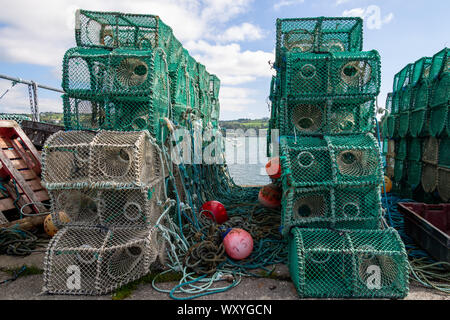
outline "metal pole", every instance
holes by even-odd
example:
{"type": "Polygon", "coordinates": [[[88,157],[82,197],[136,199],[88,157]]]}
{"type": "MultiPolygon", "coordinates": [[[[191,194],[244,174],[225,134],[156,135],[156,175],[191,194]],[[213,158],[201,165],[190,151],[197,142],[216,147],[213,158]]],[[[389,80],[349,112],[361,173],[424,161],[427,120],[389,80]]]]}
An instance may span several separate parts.
{"type": "MultiPolygon", "coordinates": [[[[24,84],[31,85],[34,83],[31,81],[24,80],[20,78],[11,77],[6,75],[0,74],[0,78],[11,81],[24,84]]],[[[36,82],[37,87],[48,90],[62,93],[66,93],[63,90],[44,85],[38,84],[36,82]]]]}

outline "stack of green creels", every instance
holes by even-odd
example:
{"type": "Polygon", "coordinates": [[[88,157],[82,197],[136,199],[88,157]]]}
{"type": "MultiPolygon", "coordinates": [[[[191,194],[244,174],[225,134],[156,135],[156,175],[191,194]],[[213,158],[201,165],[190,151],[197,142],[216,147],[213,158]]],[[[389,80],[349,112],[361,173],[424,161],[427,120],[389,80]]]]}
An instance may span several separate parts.
{"type": "Polygon", "coordinates": [[[53,222],[60,230],[50,242],[45,259],[44,292],[64,294],[105,294],[150,272],[150,265],[165,253],[164,242],[157,226],[166,224],[163,213],[170,209],[173,201],[169,201],[166,180],[169,174],[169,165],[162,156],[170,128],[186,127],[194,121],[204,128],[218,129],[219,105],[218,99],[220,82],[216,76],[209,74],[204,66],[193,59],[173,35],[172,30],[156,16],[79,10],[76,15],[76,47],[67,51],[63,59],[64,121],[67,131],[54,134],[46,142],[43,153],[43,181],[50,194],[53,222]]]}
{"type": "MultiPolygon", "coordinates": [[[[279,129],[283,189],[281,225],[283,235],[289,240],[289,269],[300,297],[405,297],[408,292],[408,261],[404,246],[396,231],[390,228],[383,229],[380,188],[382,173],[380,150],[374,134],[375,114],[375,101],[380,85],[380,56],[376,50],[362,52],[362,37],[363,21],[359,18],[320,18],[278,19],[275,68],[277,73],[272,82],[270,98],[272,103],[270,129],[279,129]]],[[[269,142],[276,136],[271,132],[269,142]]],[[[275,156],[272,151],[269,147],[269,156],[275,156]]]]}
{"type": "Polygon", "coordinates": [[[167,136],[166,125],[160,120],[166,118],[181,126],[186,126],[187,119],[200,119],[204,127],[217,128],[220,105],[218,100],[220,81],[216,76],[208,73],[204,65],[196,62],[174,36],[171,28],[162,22],[158,16],[150,15],[95,12],[78,10],[76,20],[76,47],[67,51],[64,57],[63,66],[64,111],[65,128],[76,130],[95,130],[100,129],[124,131],[149,130],[160,142],[167,136]]]}
{"type": "Polygon", "coordinates": [[[441,201],[446,202],[450,200],[450,143],[449,139],[450,133],[449,114],[450,98],[450,52],[448,48],[444,48],[432,57],[422,57],[415,62],[408,64],[394,76],[393,92],[388,94],[386,104],[386,113],[382,120],[382,132],[386,153],[386,175],[394,181],[394,191],[406,197],[411,197],[414,191],[419,189],[431,195],[437,190],[441,201]]]}

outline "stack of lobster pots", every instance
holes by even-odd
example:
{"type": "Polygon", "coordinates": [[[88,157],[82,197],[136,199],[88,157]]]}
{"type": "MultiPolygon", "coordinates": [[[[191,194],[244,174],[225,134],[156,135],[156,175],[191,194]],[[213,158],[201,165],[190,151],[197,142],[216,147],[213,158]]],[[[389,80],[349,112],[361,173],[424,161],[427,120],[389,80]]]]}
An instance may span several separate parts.
{"type": "Polygon", "coordinates": [[[413,63],[409,63],[395,75],[392,93],[387,94],[386,112],[382,120],[382,132],[386,161],[385,171],[387,176],[394,181],[394,191],[405,197],[411,198],[418,194],[430,196],[424,200],[449,202],[450,198],[450,120],[449,116],[450,96],[450,52],[447,47],[430,57],[422,57],[413,63]]]}
{"type": "Polygon", "coordinates": [[[394,228],[383,228],[380,188],[382,181],[382,168],[379,144],[375,136],[375,102],[380,86],[380,57],[377,51],[362,51],[362,37],[363,21],[359,18],[332,18],[321,17],[298,19],[277,19],[276,60],[274,66],[277,73],[272,80],[270,98],[272,102],[269,141],[272,148],[268,148],[269,156],[275,157],[277,138],[274,129],[278,129],[281,168],[282,200],[281,231],[289,243],[289,269],[300,297],[405,297],[408,291],[408,262],[403,244],[394,228]]]}
{"type": "Polygon", "coordinates": [[[66,131],[54,134],[46,141],[43,152],[43,180],[51,198],[52,221],[59,230],[49,244],[45,259],[44,292],[61,294],[102,294],[107,293],[148,273],[152,264],[165,254],[165,242],[160,231],[166,225],[165,214],[173,203],[168,198],[166,184],[169,169],[163,155],[163,149],[171,128],[186,126],[188,122],[197,121],[201,127],[218,126],[219,105],[218,100],[220,81],[192,58],[173,35],[172,30],[156,16],[78,10],[76,14],[76,47],[68,50],[63,59],[64,121],[66,131]]]}

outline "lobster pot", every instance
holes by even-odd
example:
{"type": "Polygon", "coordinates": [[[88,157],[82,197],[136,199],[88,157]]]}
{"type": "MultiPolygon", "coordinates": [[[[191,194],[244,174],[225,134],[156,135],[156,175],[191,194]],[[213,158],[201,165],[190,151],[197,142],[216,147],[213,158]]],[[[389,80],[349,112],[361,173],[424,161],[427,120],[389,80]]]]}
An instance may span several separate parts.
{"type": "Polygon", "coordinates": [[[446,137],[441,139],[439,145],[438,162],[439,166],[444,167],[449,167],[450,169],[450,137],[446,137]]]}
{"type": "Polygon", "coordinates": [[[395,182],[399,182],[403,180],[404,179],[406,175],[405,160],[402,160],[398,158],[395,159],[394,170],[394,180],[395,182]]]}
{"type": "Polygon", "coordinates": [[[429,125],[430,111],[428,107],[429,104],[430,90],[431,87],[429,79],[423,78],[416,86],[414,92],[414,97],[412,106],[411,110],[410,129],[410,133],[412,137],[425,136],[429,134],[429,125]]]}
{"type": "Polygon", "coordinates": [[[351,232],[340,232],[324,229],[309,229],[293,228],[289,236],[288,251],[290,274],[298,293],[301,298],[313,297],[318,298],[382,298],[404,298],[408,293],[408,283],[409,270],[407,256],[404,246],[397,232],[391,228],[384,230],[355,230],[351,232]]]}
{"type": "Polygon", "coordinates": [[[171,64],[171,68],[175,66],[176,68],[170,70],[171,86],[171,96],[172,102],[175,106],[179,107],[183,107],[186,109],[188,105],[189,83],[189,75],[185,59],[181,59],[183,60],[179,62],[180,63],[175,65],[171,64]]]}
{"type": "Polygon", "coordinates": [[[400,92],[410,84],[412,77],[413,72],[414,64],[411,63],[407,65],[394,76],[394,81],[393,92],[400,92]]]}
{"type": "Polygon", "coordinates": [[[392,114],[388,116],[386,120],[387,124],[387,133],[389,138],[394,138],[398,136],[399,119],[399,115],[396,114],[392,114]]]}
{"type": "Polygon", "coordinates": [[[417,84],[425,78],[428,78],[430,71],[431,67],[432,57],[422,57],[415,62],[413,68],[411,82],[410,84],[415,87],[417,84]]]}
{"type": "Polygon", "coordinates": [[[211,97],[217,100],[219,99],[220,81],[220,80],[216,75],[212,74],[211,76],[210,74],[210,93],[211,97]]]}
{"type": "Polygon", "coordinates": [[[109,91],[109,80],[108,82],[109,73],[110,51],[105,49],[97,48],[98,49],[77,47],[67,50],[63,59],[63,68],[62,87],[64,91],[74,97],[85,98],[95,98],[104,97],[109,91]]]}
{"type": "Polygon", "coordinates": [[[168,56],[168,62],[169,66],[178,64],[183,55],[185,55],[185,50],[182,45],[175,37],[172,32],[168,48],[166,52],[168,56]]]}
{"type": "Polygon", "coordinates": [[[286,56],[286,75],[284,94],[295,99],[322,98],[344,98],[350,101],[365,101],[373,99],[379,93],[380,81],[380,57],[377,51],[371,51],[367,52],[340,52],[325,54],[301,53],[288,53],[286,56]]]}
{"type": "Polygon", "coordinates": [[[400,99],[399,103],[400,111],[402,112],[410,110],[412,105],[413,95],[414,91],[412,86],[410,85],[406,85],[399,93],[399,99],[400,99]]]}
{"type": "Polygon", "coordinates": [[[47,188],[52,184],[81,183],[87,183],[89,179],[90,153],[90,146],[95,137],[95,133],[84,131],[59,131],[47,139],[42,154],[42,179],[47,188]]]}
{"type": "Polygon", "coordinates": [[[122,96],[129,97],[135,100],[145,101],[155,96],[160,95],[167,98],[169,93],[168,80],[168,76],[166,72],[166,64],[160,51],[153,51],[122,49],[116,49],[112,51],[101,49],[83,48],[77,47],[67,51],[64,57],[63,64],[63,79],[62,86],[65,92],[72,97],[91,99],[93,98],[98,99],[107,96],[122,96]]]}
{"type": "Polygon", "coordinates": [[[422,162],[430,164],[437,165],[439,161],[439,152],[440,148],[439,144],[440,140],[436,138],[431,136],[427,138],[426,138],[424,142],[423,147],[422,162]]]}
{"type": "Polygon", "coordinates": [[[329,227],[347,229],[374,229],[378,228],[381,215],[381,207],[379,189],[375,184],[371,186],[349,186],[344,188],[334,187],[304,188],[289,188],[285,194],[282,201],[282,214],[281,225],[283,234],[288,235],[291,227],[304,227],[325,228],[329,227]]]}
{"type": "Polygon", "coordinates": [[[450,167],[438,167],[438,173],[437,190],[442,201],[447,202],[450,200],[450,167]]]}
{"type": "MultiPolygon", "coordinates": [[[[218,125],[219,118],[220,114],[220,105],[219,100],[214,100],[213,102],[212,100],[211,111],[211,121],[212,121],[218,125]]],[[[217,129],[217,126],[216,127],[217,129]]]]}
{"type": "Polygon", "coordinates": [[[428,163],[423,162],[422,169],[421,182],[422,188],[423,188],[425,192],[429,193],[433,192],[436,188],[437,186],[438,174],[437,165],[435,165],[428,163]]]}
{"type": "Polygon", "coordinates": [[[152,139],[148,132],[143,131],[135,132],[126,132],[102,131],[96,135],[92,145],[90,169],[90,177],[92,182],[127,184],[146,185],[157,179],[161,178],[162,161],[159,150],[154,139],[152,139]]]}
{"type": "Polygon", "coordinates": [[[398,140],[397,148],[396,153],[396,159],[402,160],[406,160],[408,156],[408,143],[407,139],[403,138],[398,140]]]}
{"type": "Polygon", "coordinates": [[[282,52],[330,52],[353,51],[362,51],[363,35],[362,31],[363,23],[361,18],[351,17],[329,18],[319,17],[317,18],[304,18],[282,19],[277,19],[276,26],[276,59],[280,62],[282,52]]]}
{"type": "Polygon", "coordinates": [[[44,281],[43,292],[57,294],[84,295],[99,295],[108,293],[147,274],[150,266],[157,259],[160,239],[156,228],[145,229],[124,229],[86,228],[66,227],[58,232],[48,245],[44,262],[44,281]]]}
{"type": "Polygon", "coordinates": [[[430,103],[431,110],[430,119],[430,134],[436,137],[442,134],[445,130],[446,125],[449,112],[450,104],[450,72],[446,72],[448,73],[444,73],[434,80],[432,86],[432,91],[430,103]]]}
{"type": "Polygon", "coordinates": [[[380,128],[381,132],[381,138],[382,136],[383,140],[385,139],[389,139],[388,130],[388,125],[387,123],[388,115],[384,115],[381,120],[381,124],[380,128]]]}
{"type": "Polygon", "coordinates": [[[111,118],[111,106],[114,111],[114,106],[109,103],[108,99],[100,99],[96,100],[94,99],[88,100],[68,97],[70,96],[65,93],[62,97],[63,101],[64,125],[67,130],[96,130],[112,128],[115,125],[110,121],[116,120],[111,118]]]}
{"type": "Polygon", "coordinates": [[[142,228],[155,225],[155,224],[161,213],[161,205],[165,200],[163,181],[159,180],[143,188],[136,188],[124,187],[119,189],[115,188],[100,188],[80,189],[70,188],[51,190],[50,195],[52,206],[52,219],[57,227],[72,226],[85,226],[100,225],[110,227],[125,227],[142,228]]]}
{"type": "Polygon", "coordinates": [[[316,186],[321,185],[344,184],[376,184],[381,182],[381,161],[380,150],[374,137],[370,134],[363,135],[354,135],[350,138],[345,136],[326,136],[323,138],[307,137],[303,137],[299,139],[289,138],[283,138],[281,146],[281,154],[282,170],[287,178],[294,187],[316,186]]]}
{"type": "Polygon", "coordinates": [[[211,99],[208,91],[206,90],[201,90],[200,93],[200,102],[201,116],[203,121],[203,125],[204,127],[208,126],[209,123],[211,119],[211,107],[212,107],[211,103],[211,99]]]}
{"type": "Polygon", "coordinates": [[[160,20],[158,16],[138,14],[127,14],[115,12],[99,12],[83,10],[78,10],[76,14],[76,23],[75,32],[77,45],[84,47],[99,47],[111,49],[119,47],[125,47],[146,50],[161,47],[166,51],[172,35],[172,30],[160,20]]]}
{"type": "Polygon", "coordinates": [[[422,144],[423,140],[420,138],[413,138],[409,140],[408,149],[408,160],[415,161],[420,161],[422,158],[422,144]]]}
{"type": "Polygon", "coordinates": [[[444,49],[435,54],[432,59],[431,67],[430,72],[430,76],[429,74],[430,79],[434,79],[436,78],[441,74],[449,71],[450,65],[450,49],[448,48],[444,48],[444,49]]]}
{"type": "Polygon", "coordinates": [[[283,120],[284,124],[281,129],[281,135],[303,135],[342,134],[365,133],[371,131],[374,126],[375,107],[374,100],[361,103],[353,102],[349,102],[345,100],[332,99],[328,100],[292,101],[291,100],[282,102],[282,106],[283,120]]]}
{"type": "Polygon", "coordinates": [[[414,161],[412,160],[407,162],[407,181],[408,185],[412,187],[416,187],[420,184],[421,180],[422,166],[422,162],[420,161],[414,161]]]}
{"type": "Polygon", "coordinates": [[[310,137],[306,136],[299,139],[295,139],[291,137],[283,137],[280,142],[282,171],[294,187],[302,187],[326,185],[331,185],[334,181],[331,158],[327,143],[325,139],[317,137],[310,137]]]}
{"type": "Polygon", "coordinates": [[[332,150],[331,155],[335,179],[342,184],[353,183],[362,185],[367,184],[380,184],[382,175],[381,159],[381,155],[377,140],[371,133],[349,136],[325,136],[329,149],[332,150]]]}
{"type": "Polygon", "coordinates": [[[410,112],[408,111],[404,111],[400,113],[398,117],[398,136],[402,138],[404,138],[408,135],[409,131],[410,116],[410,112]]]}

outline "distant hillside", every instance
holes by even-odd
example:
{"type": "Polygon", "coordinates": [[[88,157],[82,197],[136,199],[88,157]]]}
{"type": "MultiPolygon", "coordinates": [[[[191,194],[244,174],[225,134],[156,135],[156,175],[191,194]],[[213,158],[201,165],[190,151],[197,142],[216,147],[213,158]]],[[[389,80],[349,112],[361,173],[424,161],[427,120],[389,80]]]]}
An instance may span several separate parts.
{"type": "Polygon", "coordinates": [[[241,129],[245,130],[252,129],[258,130],[259,129],[266,129],[268,128],[268,124],[269,118],[264,118],[251,120],[253,119],[241,119],[233,120],[219,121],[220,126],[222,130],[232,129],[236,130],[237,129],[241,129]]]}

